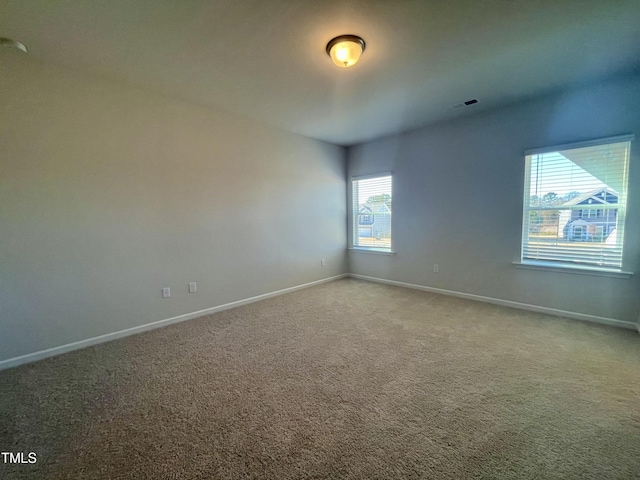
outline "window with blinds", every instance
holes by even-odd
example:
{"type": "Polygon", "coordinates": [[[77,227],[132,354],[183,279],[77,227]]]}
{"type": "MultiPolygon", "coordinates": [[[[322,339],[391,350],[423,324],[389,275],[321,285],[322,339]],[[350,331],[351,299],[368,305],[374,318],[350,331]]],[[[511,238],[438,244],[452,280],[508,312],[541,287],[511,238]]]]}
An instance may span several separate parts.
{"type": "Polygon", "coordinates": [[[540,263],[563,266],[570,265],[604,269],[621,270],[622,259],[630,145],[633,136],[623,136],[590,142],[526,151],[526,160],[523,222],[522,263],[540,263]]]}
{"type": "Polygon", "coordinates": [[[381,176],[360,177],[352,179],[353,223],[352,247],[391,252],[392,204],[392,177],[389,173],[381,176]]]}

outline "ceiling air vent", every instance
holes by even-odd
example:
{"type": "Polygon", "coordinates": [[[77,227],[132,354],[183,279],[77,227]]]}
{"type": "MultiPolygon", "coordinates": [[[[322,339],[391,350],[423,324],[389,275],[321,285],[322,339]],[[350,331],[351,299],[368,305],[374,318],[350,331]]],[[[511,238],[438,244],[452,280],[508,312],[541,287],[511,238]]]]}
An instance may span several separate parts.
{"type": "Polygon", "coordinates": [[[453,109],[458,109],[470,106],[479,102],[477,99],[471,99],[466,101],[455,104],[450,107],[453,109]]]}

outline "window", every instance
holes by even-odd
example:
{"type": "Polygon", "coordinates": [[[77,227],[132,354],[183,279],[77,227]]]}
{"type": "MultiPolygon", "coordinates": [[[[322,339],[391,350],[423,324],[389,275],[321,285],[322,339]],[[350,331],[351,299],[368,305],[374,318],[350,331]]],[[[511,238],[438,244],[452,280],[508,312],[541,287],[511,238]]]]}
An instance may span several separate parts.
{"type": "Polygon", "coordinates": [[[597,218],[600,214],[599,215],[600,210],[581,210],[580,212],[580,216],[584,218],[597,218]]]}
{"type": "Polygon", "coordinates": [[[366,250],[391,252],[392,180],[392,175],[386,174],[381,176],[373,176],[354,178],[352,182],[353,224],[352,247],[366,250]]]}
{"type": "Polygon", "coordinates": [[[633,136],[624,136],[584,143],[526,151],[522,252],[521,263],[527,263],[563,266],[571,265],[591,268],[621,270],[622,258],[630,144],[633,136]]]}

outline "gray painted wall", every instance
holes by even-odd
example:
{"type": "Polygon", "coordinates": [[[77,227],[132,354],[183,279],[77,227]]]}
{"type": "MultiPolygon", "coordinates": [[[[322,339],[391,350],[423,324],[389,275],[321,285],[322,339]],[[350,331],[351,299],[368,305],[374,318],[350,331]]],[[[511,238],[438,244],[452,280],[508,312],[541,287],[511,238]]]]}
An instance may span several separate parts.
{"type": "Polygon", "coordinates": [[[519,259],[520,251],[525,149],[554,145],[630,133],[640,135],[640,76],[629,76],[617,80],[514,106],[382,139],[350,148],[348,152],[348,176],[357,176],[389,171],[394,173],[393,210],[393,236],[394,256],[350,252],[350,272],[363,275],[632,322],[637,322],[640,297],[640,137],[633,143],[629,183],[630,187],[623,268],[636,273],[631,279],[610,278],[553,272],[518,269],[511,264],[519,259]],[[440,273],[433,273],[433,264],[439,264],[440,273]]]}
{"type": "Polygon", "coordinates": [[[43,65],[11,55],[2,55],[0,75],[0,361],[33,352],[341,274],[346,272],[346,198],[344,149],[263,126],[138,89],[69,70],[43,65]],[[161,299],[161,287],[171,286],[172,298],[161,299]],[[198,283],[197,294],[186,293],[190,280],[198,283]]]}

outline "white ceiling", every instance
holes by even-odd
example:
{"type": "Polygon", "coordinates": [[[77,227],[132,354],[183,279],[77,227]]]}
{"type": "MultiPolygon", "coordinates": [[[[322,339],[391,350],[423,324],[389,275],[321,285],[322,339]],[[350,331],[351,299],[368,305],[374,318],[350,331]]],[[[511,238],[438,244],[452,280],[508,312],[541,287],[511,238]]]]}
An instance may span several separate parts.
{"type": "Polygon", "coordinates": [[[234,113],[296,133],[342,145],[350,145],[386,135],[614,75],[640,69],[640,0],[164,0],[0,0],[0,35],[26,43],[31,59],[72,67],[224,111],[234,113]],[[366,50],[357,66],[347,69],[335,67],[325,52],[326,42],[340,34],[358,34],[366,40],[366,50]],[[452,111],[452,104],[478,97],[479,105],[452,111]]]}

